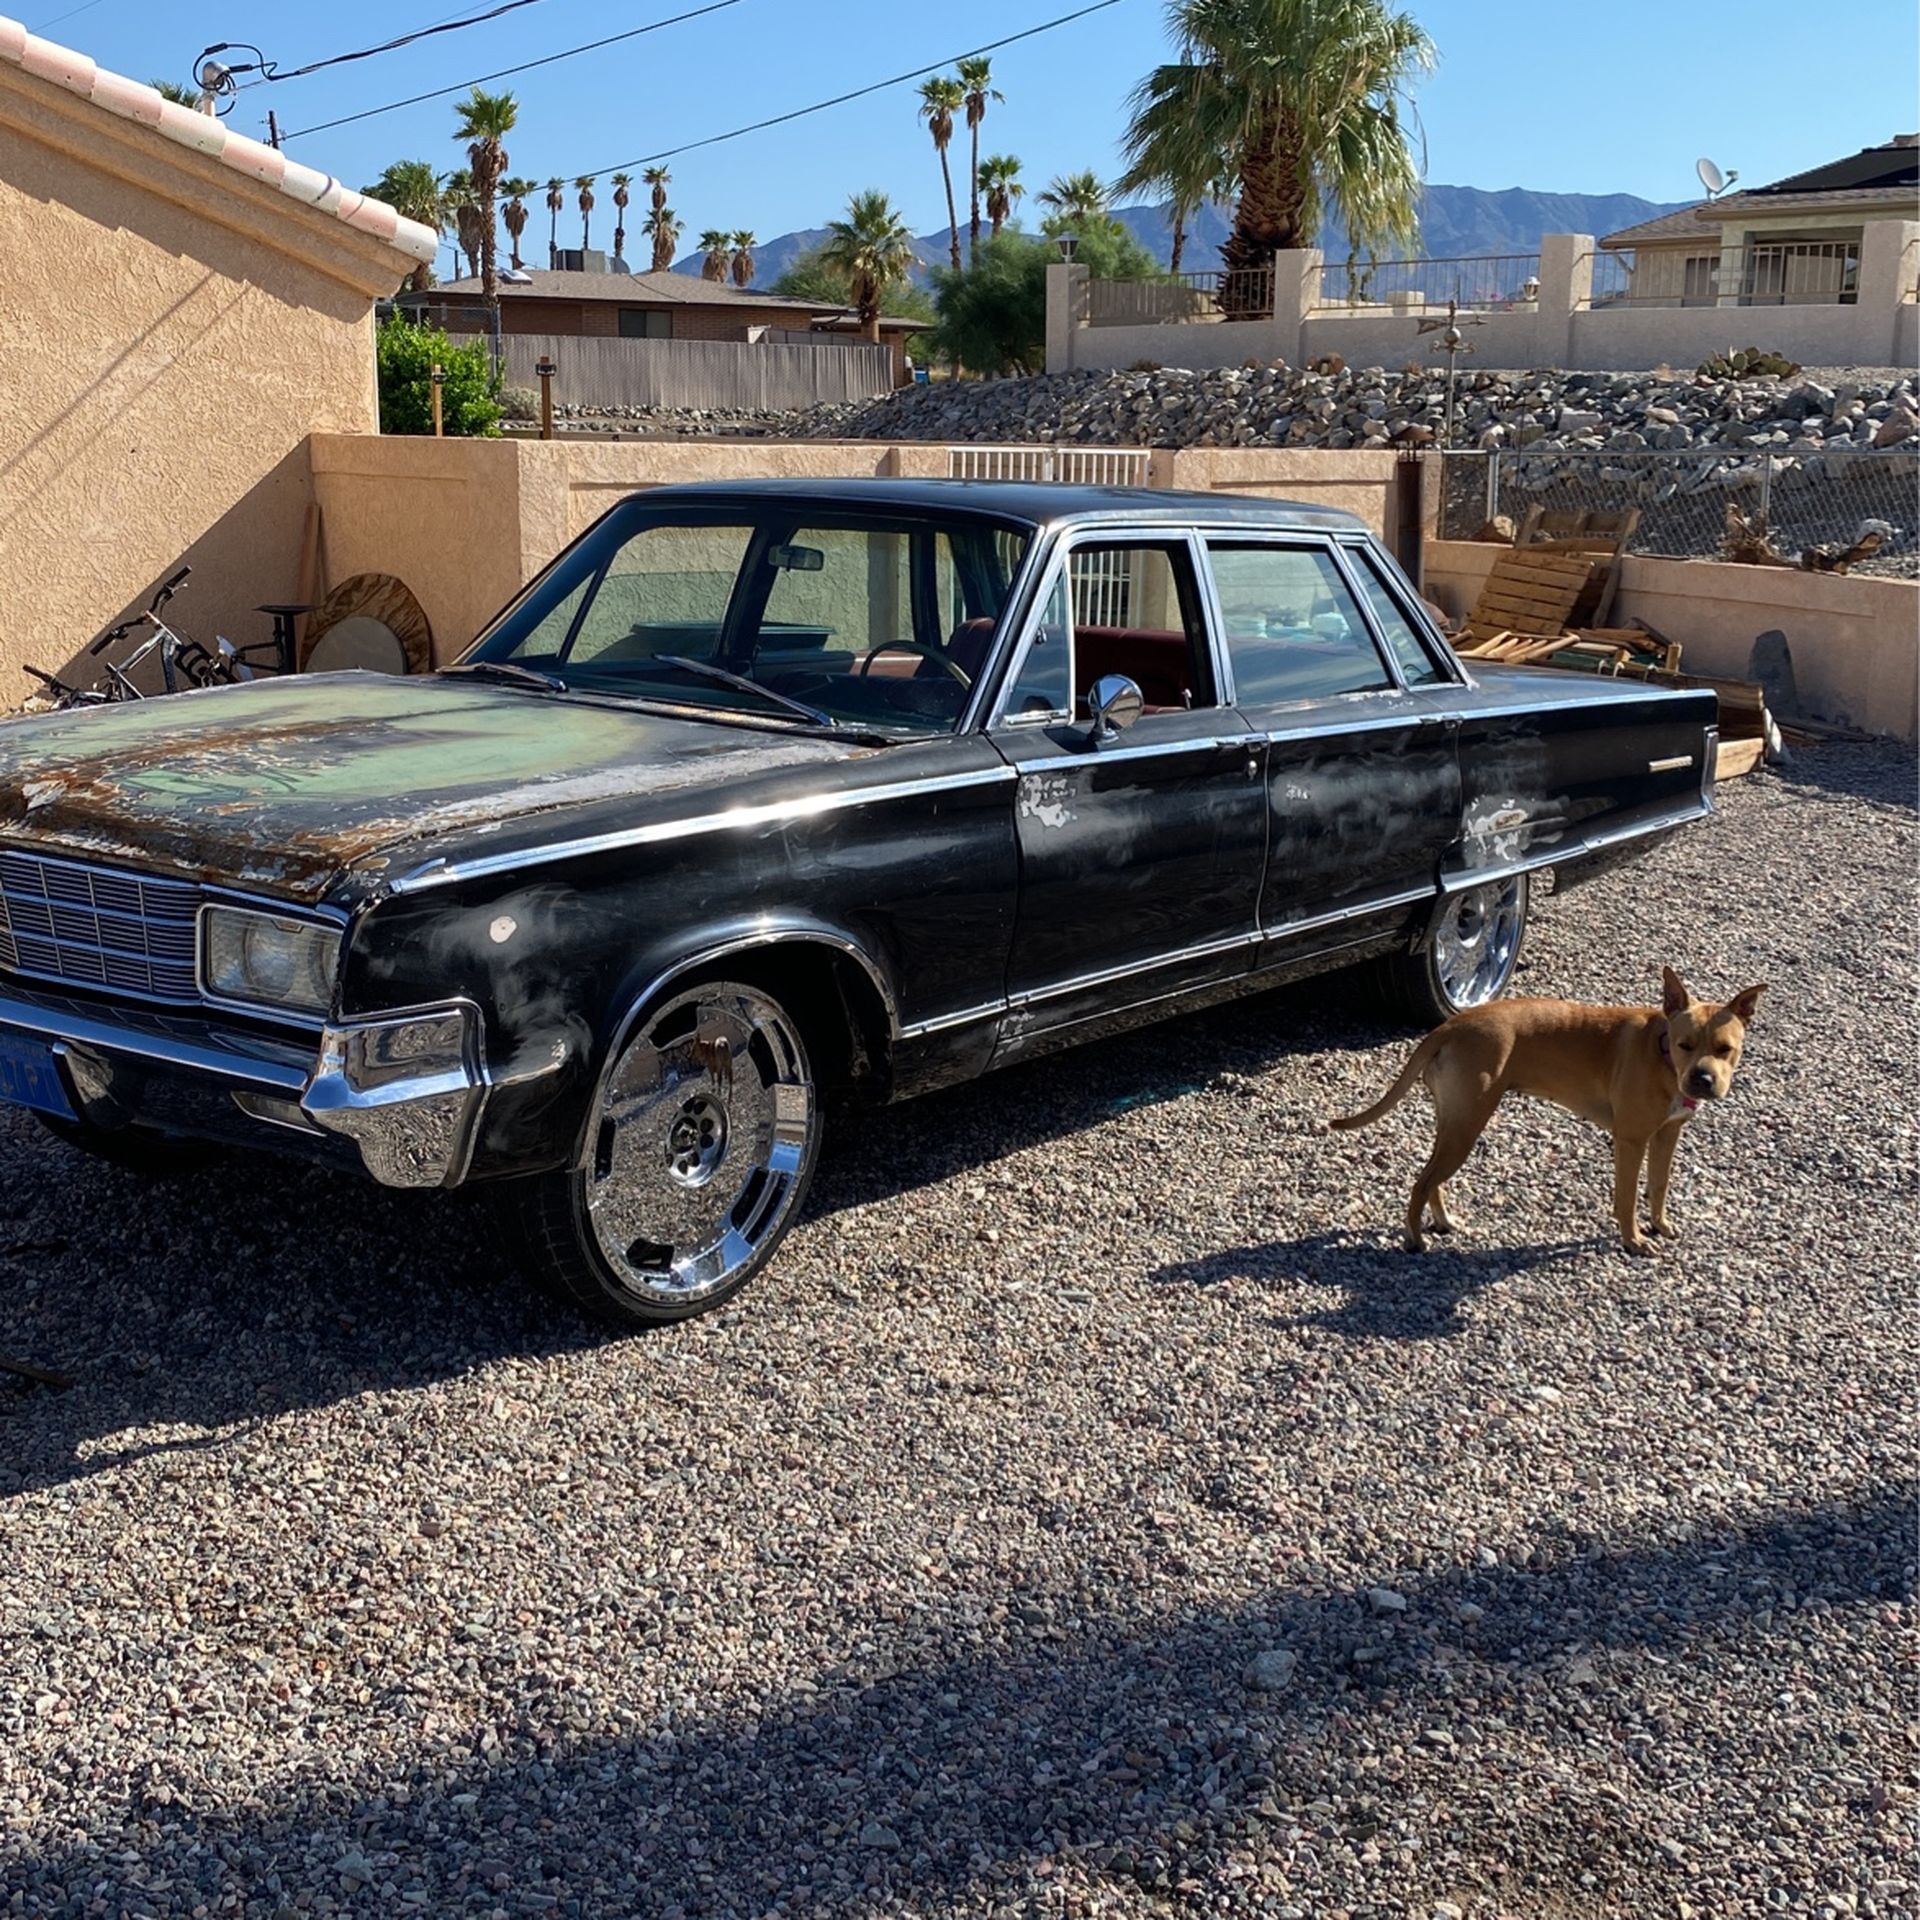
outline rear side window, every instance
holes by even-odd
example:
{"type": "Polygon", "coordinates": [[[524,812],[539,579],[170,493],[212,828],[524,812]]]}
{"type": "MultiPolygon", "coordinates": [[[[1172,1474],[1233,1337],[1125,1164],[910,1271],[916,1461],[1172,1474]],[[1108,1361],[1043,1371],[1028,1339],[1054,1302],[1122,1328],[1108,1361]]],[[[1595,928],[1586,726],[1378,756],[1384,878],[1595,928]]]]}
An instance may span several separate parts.
{"type": "Polygon", "coordinates": [[[1445,676],[1393,596],[1373,555],[1362,548],[1347,549],[1374,621],[1410,688],[1443,681],[1445,676]]]}
{"type": "Polygon", "coordinates": [[[1240,705],[1256,705],[1318,699],[1388,688],[1392,682],[1360,610],[1330,554],[1324,548],[1221,544],[1208,546],[1240,705]]]}

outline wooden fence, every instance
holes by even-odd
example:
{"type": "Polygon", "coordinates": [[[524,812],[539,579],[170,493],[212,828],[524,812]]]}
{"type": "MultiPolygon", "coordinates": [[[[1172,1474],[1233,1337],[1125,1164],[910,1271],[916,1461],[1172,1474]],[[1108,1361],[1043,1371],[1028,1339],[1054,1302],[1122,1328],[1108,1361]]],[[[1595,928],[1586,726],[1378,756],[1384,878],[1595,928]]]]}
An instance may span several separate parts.
{"type": "Polygon", "coordinates": [[[536,365],[544,355],[555,364],[554,397],[557,404],[588,406],[645,406],[717,410],[790,410],[820,403],[863,400],[889,393],[893,384],[891,350],[883,344],[859,343],[791,344],[506,334],[503,339],[508,384],[537,389],[536,365]]]}

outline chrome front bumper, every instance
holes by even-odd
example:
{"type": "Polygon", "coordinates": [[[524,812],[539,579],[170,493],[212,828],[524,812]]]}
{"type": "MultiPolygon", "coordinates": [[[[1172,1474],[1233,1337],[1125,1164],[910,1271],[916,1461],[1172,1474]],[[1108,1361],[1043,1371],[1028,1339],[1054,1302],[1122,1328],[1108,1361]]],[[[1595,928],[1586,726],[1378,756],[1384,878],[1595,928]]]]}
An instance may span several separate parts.
{"type": "Polygon", "coordinates": [[[316,1040],[251,1033],[194,1017],[106,1012],[88,1003],[0,990],[0,1027],[50,1044],[75,1111],[90,1124],[108,1129],[141,1124],[196,1131],[151,1096],[158,1081],[187,1086],[207,1111],[239,1117],[220,1133],[270,1130],[267,1143],[293,1148],[302,1134],[318,1144],[335,1137],[351,1144],[367,1174],[385,1186],[438,1187],[456,1185],[466,1173],[488,1092],[477,1010],[463,1002],[330,1025],[316,1040]]]}

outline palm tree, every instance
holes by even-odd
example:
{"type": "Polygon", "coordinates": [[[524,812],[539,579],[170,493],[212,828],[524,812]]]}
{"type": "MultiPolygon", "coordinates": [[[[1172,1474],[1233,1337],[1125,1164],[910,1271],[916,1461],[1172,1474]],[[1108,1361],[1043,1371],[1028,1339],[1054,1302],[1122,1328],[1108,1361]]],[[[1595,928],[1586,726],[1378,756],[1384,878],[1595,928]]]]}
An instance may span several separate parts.
{"type": "Polygon", "coordinates": [[[616,228],[614,240],[614,255],[616,260],[624,260],[626,232],[624,222],[625,211],[630,202],[630,191],[632,175],[621,172],[612,174],[613,200],[616,211],[616,228]]]}
{"type": "Polygon", "coordinates": [[[546,181],[546,204],[550,214],[550,268],[557,268],[558,260],[557,235],[557,220],[564,207],[565,180],[555,175],[546,181]]]}
{"type": "Polygon", "coordinates": [[[498,306],[496,190],[509,162],[503,142],[517,121],[517,103],[510,93],[489,94],[475,86],[466,100],[456,105],[457,125],[455,139],[467,143],[479,225],[478,236],[483,300],[493,309],[498,306]]]}
{"type": "Polygon", "coordinates": [[[868,190],[852,196],[845,219],[833,221],[819,255],[821,262],[843,275],[861,322],[865,339],[878,341],[881,304],[890,288],[907,279],[915,259],[912,234],[883,191],[868,190]]]}
{"type": "Polygon", "coordinates": [[[696,244],[703,255],[702,278],[707,281],[724,282],[727,278],[731,263],[732,249],[731,235],[723,230],[710,229],[702,232],[696,244]]]}
{"type": "Polygon", "coordinates": [[[1185,200],[1198,183],[1228,180],[1238,186],[1233,228],[1221,252],[1228,270],[1265,269],[1275,252],[1311,246],[1326,211],[1338,212],[1356,252],[1415,242],[1420,175],[1400,113],[1405,88],[1434,62],[1433,44],[1411,15],[1391,11],[1388,0],[1172,0],[1171,25],[1187,50],[1181,61],[1154,69],[1135,91],[1123,145],[1130,164],[1118,185],[1172,184],[1176,200],[1185,200]]]}
{"type": "Polygon", "coordinates": [[[593,191],[595,176],[586,175],[575,178],[574,184],[578,198],[577,202],[583,218],[583,252],[590,247],[590,219],[595,203],[593,191]]]}
{"type": "Polygon", "coordinates": [[[457,252],[466,256],[468,277],[477,277],[479,272],[479,217],[471,171],[461,168],[448,175],[445,184],[448,222],[455,236],[457,252]]]}
{"type": "Polygon", "coordinates": [[[968,258],[971,263],[979,242],[982,210],[980,176],[980,128],[990,101],[1004,101],[1004,96],[991,87],[991,60],[983,56],[973,56],[957,61],[957,74],[964,92],[966,121],[971,139],[970,176],[972,187],[970,198],[970,225],[968,258]]]}
{"type": "Polygon", "coordinates": [[[748,230],[736,230],[729,237],[732,250],[730,264],[733,285],[743,289],[751,285],[755,269],[753,251],[757,243],[756,235],[748,230]]]}
{"type": "Polygon", "coordinates": [[[198,110],[203,96],[199,88],[156,78],[148,83],[165,100],[191,110],[198,110]]]}
{"type": "Polygon", "coordinates": [[[652,272],[671,271],[674,253],[684,225],[669,207],[663,204],[650,209],[643,227],[652,243],[652,272]]]}
{"type": "Polygon", "coordinates": [[[657,212],[667,207],[667,188],[671,178],[669,170],[662,165],[643,169],[642,178],[651,190],[651,208],[657,212]]]}
{"type": "Polygon", "coordinates": [[[538,191],[538,183],[530,178],[516,176],[501,181],[500,192],[506,197],[500,215],[510,237],[510,268],[516,272],[524,270],[520,252],[520,241],[530,215],[525,202],[528,195],[538,191]]]}
{"type": "Polygon", "coordinates": [[[1037,196],[1039,203],[1051,209],[1054,218],[1065,226],[1090,226],[1108,219],[1108,193],[1093,170],[1082,170],[1071,174],[1057,175],[1037,196]]]}
{"type": "Polygon", "coordinates": [[[957,272],[961,266],[959,233],[948,153],[954,126],[954,115],[964,107],[965,91],[959,80],[944,76],[929,77],[921,84],[919,116],[926,121],[940,161],[949,212],[951,265],[957,272]]]}
{"type": "Polygon", "coordinates": [[[998,236],[1012,212],[1014,202],[1024,196],[1025,189],[1019,178],[1020,161],[1016,155],[993,155],[980,161],[976,177],[976,189],[984,198],[985,211],[990,223],[990,237],[998,236]]]}
{"type": "MultiPolygon", "coordinates": [[[[362,190],[368,195],[392,205],[402,216],[416,221],[439,233],[445,228],[450,208],[443,178],[424,159],[390,163],[376,182],[362,190]]],[[[406,284],[414,291],[425,291],[432,283],[432,263],[423,262],[414,268],[406,284]]]]}

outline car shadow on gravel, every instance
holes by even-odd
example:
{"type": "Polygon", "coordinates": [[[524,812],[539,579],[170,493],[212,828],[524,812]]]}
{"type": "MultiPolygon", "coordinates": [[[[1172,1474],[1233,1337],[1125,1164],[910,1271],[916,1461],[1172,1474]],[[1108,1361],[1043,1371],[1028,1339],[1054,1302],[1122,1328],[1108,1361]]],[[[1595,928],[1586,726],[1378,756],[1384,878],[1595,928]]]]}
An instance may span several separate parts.
{"type": "MultiPolygon", "coordinates": [[[[358,1393],[415,1390],[510,1357],[539,1358],[624,1338],[553,1303],[513,1267],[484,1193],[405,1193],[263,1153],[232,1152],[192,1178],[145,1180],[46,1141],[25,1117],[0,1124],[0,1293],[8,1304],[0,1351],[73,1380],[63,1393],[0,1372],[0,1500],[153,1455],[227,1443],[250,1427],[358,1393]]],[[[836,1116],[803,1221],[886,1199],[1071,1135],[1133,1108],[1174,1099],[1322,1046],[1374,1046],[1393,1031],[1360,1004],[1344,1006],[1335,975],[1155,1026],[902,1105],[836,1116]]]]}
{"type": "Polygon", "coordinates": [[[1346,1232],[1324,1232],[1222,1250],[1155,1269],[1148,1277],[1152,1284],[1206,1288],[1237,1281],[1334,1289],[1341,1297],[1323,1310],[1283,1318],[1286,1326],[1313,1326],[1351,1338],[1404,1340],[1451,1336],[1467,1329],[1460,1309],[1477,1294],[1516,1274],[1606,1250],[1612,1243],[1607,1235],[1530,1245],[1466,1249],[1431,1242],[1424,1253],[1414,1254],[1383,1238],[1362,1238],[1346,1232]]]}
{"type": "MultiPolygon", "coordinates": [[[[1217,1889],[1227,1855],[1266,1852],[1299,1827],[1309,1842],[1289,1865],[1307,1907],[1351,1903],[1347,1879],[1406,1795],[1447,1794],[1458,1767],[1477,1781],[1529,1775],[1537,1730],[1574,1721],[1591,1752],[1625,1752],[1664,1716],[1662,1671],[1676,1662],[1722,1690],[1729,1712],[1781,1718],[1799,1777],[1852,1777],[1880,1764],[1809,1709],[1808,1642],[1842,1612],[1862,1657],[1894,1659],[1900,1631],[1890,1604],[1911,1593],[1911,1512],[1903,1492],[1867,1486],[1827,1500],[1619,1541],[1550,1528],[1493,1559],[1327,1590],[1280,1589],[1241,1607],[1088,1609],[1074,1593],[1022,1590],[1015,1614],[921,1658],[882,1629],[856,1659],[723,1712],[683,1713],[615,1739],[565,1733],[566,1694],[530,1684],[488,1710],[487,1735],[427,1743],[405,1762],[291,1788],[266,1775],[220,1799],[185,1764],[128,1777],[113,1836],[13,1858],[4,1871],[32,1912],[113,1910],[131,1834],[149,1835],[173,1880],[167,1911],[289,1910],[322,1893],[346,1912],[388,1911],[402,1886],[422,1910],[709,1916],[950,1911],[1055,1912],[1042,1890],[1064,1863],[1126,1902],[1217,1889]]],[[[1615,1794],[1602,1815],[1571,1779],[1568,1791],[1521,1795],[1470,1858],[1431,1863],[1436,1895],[1492,1869],[1504,1912],[1558,1912],[1581,1872],[1580,1912],[1669,1912],[1689,1885],[1644,1809],[1615,1794]]],[[[1863,1846],[1898,1852],[1896,1824],[1875,1822],[1864,1777],[1840,1815],[1863,1846]]],[[[367,1710],[417,1724],[420,1707],[403,1678],[377,1690],[367,1710]]],[[[848,1622],[850,1646],[874,1623],[848,1622]]]]}
{"type": "Polygon", "coordinates": [[[0,1292],[7,1301],[0,1350],[70,1379],[63,1392],[0,1373],[0,1500],[154,1455],[220,1445],[289,1413],[361,1394],[426,1387],[506,1357],[538,1357],[595,1346],[614,1336],[565,1313],[512,1271],[481,1195],[396,1194],[349,1176],[240,1152],[193,1179],[148,1180],[91,1163],[71,1149],[0,1134],[0,1292]]]}

